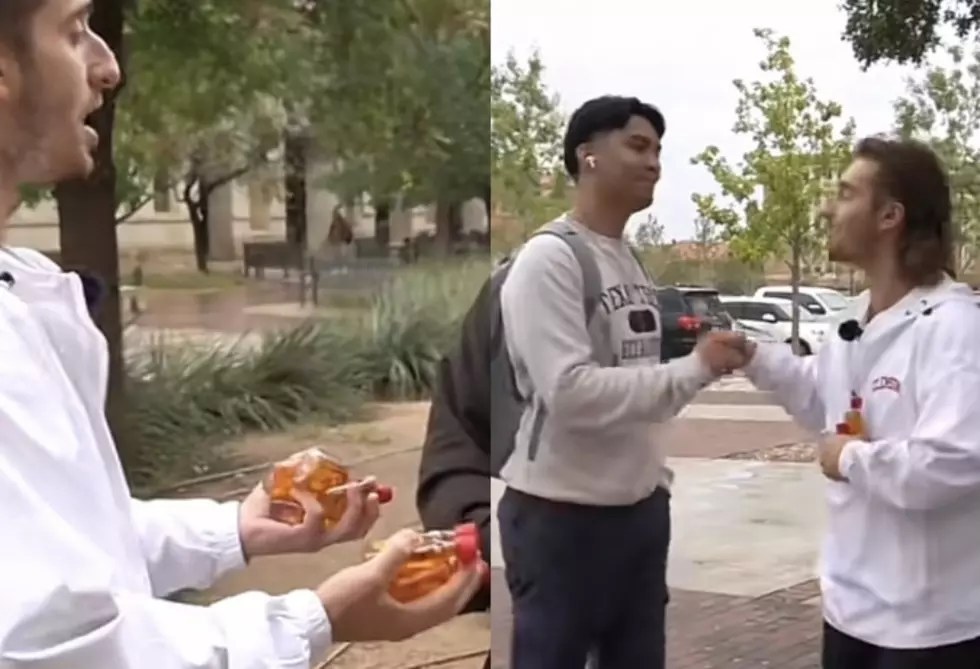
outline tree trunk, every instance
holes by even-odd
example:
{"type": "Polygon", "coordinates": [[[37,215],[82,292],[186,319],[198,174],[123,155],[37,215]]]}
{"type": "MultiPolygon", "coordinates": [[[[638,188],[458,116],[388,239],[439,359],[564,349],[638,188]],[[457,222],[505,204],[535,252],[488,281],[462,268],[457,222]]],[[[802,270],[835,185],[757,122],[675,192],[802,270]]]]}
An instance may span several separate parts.
{"type": "Polygon", "coordinates": [[[287,133],[285,140],[284,156],[286,172],[284,181],[285,195],[285,213],[286,239],[289,244],[305,249],[307,236],[307,167],[306,140],[287,133]]]}
{"type": "Polygon", "coordinates": [[[436,212],[436,242],[437,252],[443,256],[451,256],[454,245],[461,237],[460,231],[461,227],[460,207],[459,203],[442,200],[437,203],[436,212]]]}
{"type": "Polygon", "coordinates": [[[438,255],[443,256],[448,256],[452,244],[451,225],[451,205],[445,202],[441,201],[437,203],[435,219],[435,250],[438,255]]]}
{"type": "Polygon", "coordinates": [[[801,354],[801,349],[799,336],[800,314],[799,288],[801,279],[802,250],[798,244],[791,245],[791,261],[790,266],[791,288],[792,311],[791,332],[791,343],[793,351],[797,354],[801,354]]]}
{"type": "MultiPolygon", "coordinates": [[[[60,262],[67,270],[84,270],[98,275],[105,282],[107,293],[95,320],[108,342],[110,366],[107,405],[107,415],[119,446],[124,375],[119,283],[120,279],[118,243],[116,231],[116,172],[113,160],[112,139],[115,115],[115,94],[107,94],[103,107],[89,119],[101,139],[95,155],[95,169],[87,179],[70,181],[59,185],[55,191],[59,220],[60,244],[60,262]]],[[[96,0],[91,21],[93,29],[117,55],[122,52],[124,9],[121,0],[96,0]]]]}
{"type": "Polygon", "coordinates": [[[192,227],[195,261],[197,270],[204,274],[209,273],[210,231],[208,225],[208,205],[206,185],[198,170],[194,168],[189,174],[181,198],[187,210],[192,227]]]}
{"type": "Polygon", "coordinates": [[[186,203],[193,230],[195,259],[197,270],[204,274],[209,274],[210,240],[210,233],[207,198],[202,196],[200,200],[192,199],[186,203]]]}
{"type": "Polygon", "coordinates": [[[492,208],[492,193],[491,184],[488,182],[481,190],[480,197],[483,201],[487,212],[488,220],[489,221],[492,208]]]}
{"type": "Polygon", "coordinates": [[[380,252],[385,254],[389,251],[391,239],[391,209],[390,204],[386,201],[380,201],[375,206],[374,238],[377,246],[380,252]]]}

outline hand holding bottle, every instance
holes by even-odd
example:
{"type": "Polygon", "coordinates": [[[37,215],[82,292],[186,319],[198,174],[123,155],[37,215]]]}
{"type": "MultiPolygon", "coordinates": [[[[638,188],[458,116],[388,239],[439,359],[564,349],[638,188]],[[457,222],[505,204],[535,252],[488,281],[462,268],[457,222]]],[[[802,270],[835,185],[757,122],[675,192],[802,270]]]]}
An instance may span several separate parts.
{"type": "Polygon", "coordinates": [[[262,485],[258,485],[242,503],[239,514],[239,531],[244,554],[250,559],[262,556],[316,552],[328,546],[364,538],[379,518],[381,503],[377,491],[366,491],[353,487],[344,491],[345,503],[342,518],[336,523],[325,523],[325,510],[318,498],[311,493],[300,490],[293,491],[293,499],[300,512],[295,523],[286,523],[275,512],[274,502],[262,485]]]}
{"type": "Polygon", "coordinates": [[[477,560],[460,567],[443,586],[420,598],[407,603],[400,603],[390,596],[389,590],[404,566],[414,557],[416,549],[425,541],[421,534],[410,530],[403,530],[385,541],[379,552],[367,561],[339,572],[323,583],[317,591],[331,621],[335,642],[350,641],[401,641],[450,620],[459,614],[480,588],[489,568],[483,561],[477,560]]]}

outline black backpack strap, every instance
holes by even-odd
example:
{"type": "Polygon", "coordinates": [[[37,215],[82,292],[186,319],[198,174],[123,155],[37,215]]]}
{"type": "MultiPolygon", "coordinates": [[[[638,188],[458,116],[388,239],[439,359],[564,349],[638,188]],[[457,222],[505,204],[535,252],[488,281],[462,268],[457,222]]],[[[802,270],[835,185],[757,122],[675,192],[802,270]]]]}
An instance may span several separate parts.
{"type": "Polygon", "coordinates": [[[575,226],[568,219],[560,218],[542,227],[536,234],[548,234],[559,237],[568,244],[574,255],[582,273],[583,281],[583,305],[587,325],[590,324],[597,311],[602,292],[602,281],[600,269],[592,251],[575,226]]]}

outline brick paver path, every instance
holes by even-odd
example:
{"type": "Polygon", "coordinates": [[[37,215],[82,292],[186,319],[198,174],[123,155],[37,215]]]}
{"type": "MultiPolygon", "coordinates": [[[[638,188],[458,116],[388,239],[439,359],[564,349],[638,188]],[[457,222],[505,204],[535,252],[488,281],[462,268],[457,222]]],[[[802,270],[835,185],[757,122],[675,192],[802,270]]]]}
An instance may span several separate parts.
{"type": "Polygon", "coordinates": [[[776,422],[700,419],[685,418],[673,421],[664,428],[663,446],[668,457],[722,458],[733,454],[750,452],[762,448],[807,440],[807,434],[793,423],[788,421],[776,422]]]}
{"type": "MultiPolygon", "coordinates": [[[[818,593],[817,581],[809,581],[804,583],[757,598],[741,597],[689,591],[673,590],[668,610],[667,669],[818,669],[821,619],[819,606],[811,602],[818,593]]],[[[492,646],[492,669],[509,669],[510,617],[509,598],[502,572],[496,569],[493,575],[492,646]]]]}

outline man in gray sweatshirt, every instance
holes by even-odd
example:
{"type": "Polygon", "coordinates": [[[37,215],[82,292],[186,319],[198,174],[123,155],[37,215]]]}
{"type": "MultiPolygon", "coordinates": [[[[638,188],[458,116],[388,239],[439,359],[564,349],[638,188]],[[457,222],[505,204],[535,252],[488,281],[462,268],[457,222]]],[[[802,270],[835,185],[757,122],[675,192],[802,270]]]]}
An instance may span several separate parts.
{"type": "Polygon", "coordinates": [[[546,411],[539,437],[530,445],[530,408],[521,423],[513,453],[500,472],[508,487],[498,507],[502,550],[513,603],[512,669],[577,669],[592,651],[598,669],[662,669],[664,665],[664,618],[667,599],[666,566],[670,534],[669,491],[672,475],[665,463],[654,426],[675,416],[707,383],[744,362],[741,335],[716,332],[703,337],[693,354],[662,365],[660,355],[660,320],[655,287],[622,236],[629,216],[649,206],[660,174],[660,150],[666,122],[658,110],[634,98],[606,96],[586,102],[571,118],[564,141],[564,164],[577,186],[574,209],[568,216],[595,256],[604,286],[596,317],[604,319],[615,356],[611,366],[601,366],[595,359],[583,309],[583,273],[570,246],[556,235],[535,235],[517,255],[500,295],[507,344],[520,394],[546,411]]]}

